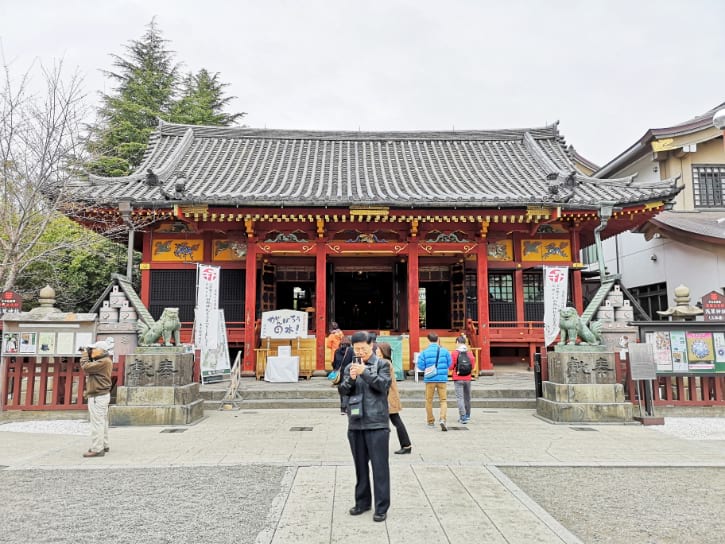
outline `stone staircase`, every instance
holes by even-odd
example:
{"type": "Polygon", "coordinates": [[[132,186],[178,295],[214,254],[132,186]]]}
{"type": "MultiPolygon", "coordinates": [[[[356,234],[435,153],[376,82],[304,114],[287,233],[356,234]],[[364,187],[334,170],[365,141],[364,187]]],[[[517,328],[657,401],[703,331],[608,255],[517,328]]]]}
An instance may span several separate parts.
{"type": "MultiPolygon", "coordinates": [[[[324,378],[313,378],[295,383],[269,383],[250,379],[242,381],[239,391],[243,400],[240,403],[241,409],[265,409],[322,408],[337,409],[339,405],[339,396],[336,388],[330,386],[330,382],[324,378]]],[[[513,408],[536,409],[536,402],[533,373],[524,371],[516,377],[481,377],[473,382],[471,403],[473,408],[513,408]]],[[[411,377],[398,383],[403,408],[425,408],[425,388],[421,380],[417,383],[411,377]]],[[[219,408],[229,382],[225,384],[205,384],[200,388],[205,410],[215,410],[219,408]]],[[[448,381],[448,408],[456,408],[456,402],[453,381],[448,381]]]]}

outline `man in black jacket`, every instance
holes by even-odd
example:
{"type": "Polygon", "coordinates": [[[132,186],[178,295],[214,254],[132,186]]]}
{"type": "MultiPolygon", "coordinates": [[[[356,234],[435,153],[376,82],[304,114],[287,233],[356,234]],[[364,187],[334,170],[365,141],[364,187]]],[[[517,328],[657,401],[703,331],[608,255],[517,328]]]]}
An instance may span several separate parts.
{"type": "Polygon", "coordinates": [[[369,464],[372,468],[375,503],[374,521],[380,522],[385,520],[390,503],[389,450],[389,429],[388,392],[391,382],[390,366],[377,358],[373,351],[373,338],[368,332],[360,331],[352,335],[351,340],[355,356],[353,361],[345,370],[339,389],[341,395],[349,396],[351,401],[348,405],[348,438],[351,448],[356,472],[355,505],[349,511],[350,515],[359,515],[371,509],[372,505],[372,496],[369,475],[369,464]],[[352,402],[358,394],[362,396],[361,407],[356,407],[352,402]]]}

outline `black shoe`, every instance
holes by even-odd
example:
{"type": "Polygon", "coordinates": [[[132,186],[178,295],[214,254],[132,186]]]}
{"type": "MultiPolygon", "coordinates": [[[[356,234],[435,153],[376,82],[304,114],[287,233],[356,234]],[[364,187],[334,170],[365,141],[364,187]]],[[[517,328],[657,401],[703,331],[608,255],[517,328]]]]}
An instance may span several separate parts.
{"type": "Polygon", "coordinates": [[[373,520],[376,522],[380,522],[385,521],[386,517],[386,513],[375,513],[373,516],[373,520]]]}
{"type": "Polygon", "coordinates": [[[410,454],[412,450],[412,444],[411,446],[403,447],[400,449],[394,452],[396,454],[410,454]]]}
{"type": "Polygon", "coordinates": [[[356,505],[349,510],[349,514],[353,516],[357,516],[362,514],[370,510],[370,507],[363,508],[356,505]]]}

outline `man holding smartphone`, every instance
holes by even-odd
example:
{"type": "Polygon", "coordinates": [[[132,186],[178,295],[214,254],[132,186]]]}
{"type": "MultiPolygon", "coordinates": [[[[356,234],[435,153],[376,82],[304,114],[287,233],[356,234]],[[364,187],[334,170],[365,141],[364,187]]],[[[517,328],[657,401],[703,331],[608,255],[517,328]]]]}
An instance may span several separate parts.
{"type": "Polygon", "coordinates": [[[376,357],[373,351],[373,336],[365,331],[359,331],[352,335],[351,340],[354,353],[353,362],[345,369],[343,377],[338,388],[342,396],[349,396],[347,412],[348,416],[348,437],[356,471],[355,504],[349,511],[350,515],[356,516],[370,510],[373,505],[372,496],[374,490],[375,506],[373,521],[380,522],[385,520],[390,504],[389,447],[389,431],[388,392],[391,382],[390,365],[376,357]],[[373,473],[373,489],[371,490],[369,474],[370,465],[373,473]]]}

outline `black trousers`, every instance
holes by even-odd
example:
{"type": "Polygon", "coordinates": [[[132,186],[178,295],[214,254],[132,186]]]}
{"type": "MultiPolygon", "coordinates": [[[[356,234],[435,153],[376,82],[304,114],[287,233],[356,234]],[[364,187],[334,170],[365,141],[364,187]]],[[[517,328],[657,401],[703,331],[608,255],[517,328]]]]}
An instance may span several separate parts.
{"type": "Polygon", "coordinates": [[[382,514],[388,511],[390,504],[389,440],[390,429],[376,429],[372,430],[348,430],[348,437],[353,457],[356,475],[355,496],[355,505],[366,510],[372,506],[372,496],[370,483],[369,464],[372,468],[375,513],[382,514]]]}
{"type": "Polygon", "coordinates": [[[396,429],[399,441],[401,448],[412,446],[408,435],[407,430],[399,414],[397,413],[390,413],[389,416],[390,421],[392,422],[396,429]]]}

